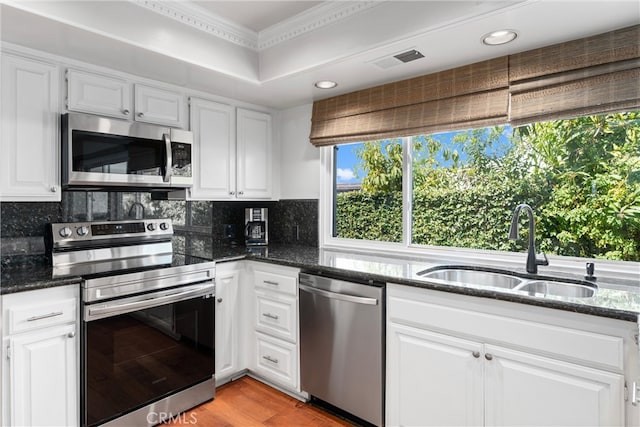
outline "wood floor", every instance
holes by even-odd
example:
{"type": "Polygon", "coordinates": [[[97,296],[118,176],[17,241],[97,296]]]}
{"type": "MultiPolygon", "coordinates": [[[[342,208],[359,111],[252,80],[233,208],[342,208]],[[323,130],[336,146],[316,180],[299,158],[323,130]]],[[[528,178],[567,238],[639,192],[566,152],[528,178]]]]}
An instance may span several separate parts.
{"type": "Polygon", "coordinates": [[[181,415],[165,425],[173,427],[191,425],[206,427],[215,426],[236,426],[241,427],[264,426],[286,426],[305,427],[320,426],[324,427],[337,426],[352,426],[352,424],[311,405],[302,402],[276,390],[252,378],[246,376],[216,389],[216,395],[213,401],[199,406],[181,415]]]}

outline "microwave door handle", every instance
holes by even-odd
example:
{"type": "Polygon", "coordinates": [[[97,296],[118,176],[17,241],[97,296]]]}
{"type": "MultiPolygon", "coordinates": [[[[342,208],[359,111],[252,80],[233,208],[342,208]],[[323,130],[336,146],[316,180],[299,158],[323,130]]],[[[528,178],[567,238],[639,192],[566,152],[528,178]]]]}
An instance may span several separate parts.
{"type": "Polygon", "coordinates": [[[170,135],[167,133],[163,134],[163,139],[165,144],[166,152],[166,159],[165,172],[164,176],[163,181],[169,183],[172,173],[172,153],[170,135]]]}

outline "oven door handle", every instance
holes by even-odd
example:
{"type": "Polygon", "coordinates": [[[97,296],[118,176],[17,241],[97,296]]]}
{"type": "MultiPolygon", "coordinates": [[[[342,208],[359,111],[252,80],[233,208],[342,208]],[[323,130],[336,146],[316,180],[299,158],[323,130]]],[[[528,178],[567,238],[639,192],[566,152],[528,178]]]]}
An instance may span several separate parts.
{"type": "Polygon", "coordinates": [[[117,300],[95,306],[85,306],[85,321],[90,321],[149,308],[194,298],[201,296],[212,297],[214,296],[215,285],[211,281],[204,284],[190,286],[183,288],[176,292],[170,292],[164,291],[160,293],[150,294],[129,298],[122,300],[117,300]]]}

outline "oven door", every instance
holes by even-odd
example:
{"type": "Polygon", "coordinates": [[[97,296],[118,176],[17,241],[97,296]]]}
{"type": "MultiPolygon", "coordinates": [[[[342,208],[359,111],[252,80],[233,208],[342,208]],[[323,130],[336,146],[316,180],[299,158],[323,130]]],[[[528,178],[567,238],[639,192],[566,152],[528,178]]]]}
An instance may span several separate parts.
{"type": "MultiPolygon", "coordinates": [[[[198,284],[83,306],[83,415],[83,425],[95,426],[131,413],[178,392],[212,379],[214,375],[214,285],[212,281],[198,284]]],[[[211,390],[207,400],[212,398],[215,390],[211,390]]]]}

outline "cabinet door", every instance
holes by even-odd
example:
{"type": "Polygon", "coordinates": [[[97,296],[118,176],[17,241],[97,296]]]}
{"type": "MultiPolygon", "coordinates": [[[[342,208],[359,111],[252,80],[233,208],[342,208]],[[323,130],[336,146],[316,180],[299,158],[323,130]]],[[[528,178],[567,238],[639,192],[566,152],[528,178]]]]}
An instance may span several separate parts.
{"type": "Polygon", "coordinates": [[[196,167],[194,171],[194,184],[191,190],[191,199],[210,200],[235,199],[236,176],[235,123],[235,109],[230,106],[200,99],[190,98],[190,128],[194,135],[193,156],[196,167]]]}
{"type": "Polygon", "coordinates": [[[216,298],[215,327],[216,331],[215,340],[215,367],[216,381],[220,383],[224,382],[230,376],[240,370],[238,356],[239,347],[238,340],[240,332],[239,323],[239,302],[238,298],[239,288],[239,272],[236,270],[225,272],[220,272],[219,269],[216,273],[216,298]]]}
{"type": "Polygon", "coordinates": [[[58,70],[56,66],[38,61],[2,53],[1,62],[1,89],[2,93],[1,108],[2,112],[1,133],[2,155],[0,155],[0,201],[61,201],[59,164],[60,160],[59,139],[58,92],[58,70]]]}
{"type": "Polygon", "coordinates": [[[137,84],[135,86],[135,120],[143,122],[152,123],[183,128],[185,124],[185,111],[184,96],[178,93],[148,86],[137,84]]]}
{"type": "Polygon", "coordinates": [[[485,345],[485,356],[489,355],[489,361],[485,357],[486,404],[486,426],[588,426],[603,426],[624,425],[624,376],[617,374],[491,345],[485,345]]]}
{"type": "Polygon", "coordinates": [[[237,112],[237,198],[258,199],[268,199],[272,197],[272,136],[271,115],[239,108],[237,112]]]}
{"type": "Polygon", "coordinates": [[[387,332],[387,378],[386,401],[387,425],[440,426],[483,426],[483,364],[480,358],[483,344],[393,323],[390,323],[387,332]]]}
{"type": "Polygon", "coordinates": [[[79,408],[78,377],[79,373],[77,336],[75,324],[66,326],[54,327],[17,335],[10,339],[10,370],[11,398],[10,413],[11,425],[18,426],[77,426],[79,418],[79,408]]]}
{"type": "Polygon", "coordinates": [[[125,119],[130,119],[132,115],[130,85],[127,81],[113,77],[99,75],[70,69],[67,71],[68,89],[67,108],[71,111],[76,111],[109,116],[125,119]]]}

